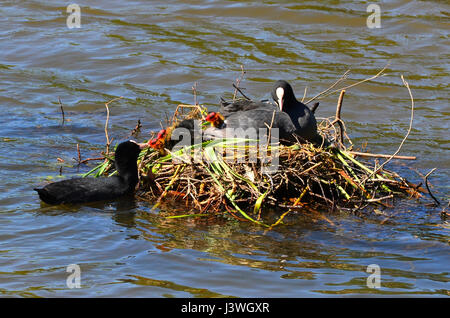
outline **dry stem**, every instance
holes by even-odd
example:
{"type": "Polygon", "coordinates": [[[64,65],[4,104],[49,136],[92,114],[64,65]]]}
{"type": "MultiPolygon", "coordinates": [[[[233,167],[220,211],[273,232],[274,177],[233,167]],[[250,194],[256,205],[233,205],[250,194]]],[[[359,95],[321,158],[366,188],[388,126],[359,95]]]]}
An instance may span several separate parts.
{"type": "Polygon", "coordinates": [[[428,192],[434,201],[435,201],[438,207],[440,205],[440,203],[432,193],[429,187],[428,181],[428,177],[438,168],[433,168],[431,171],[424,176],[425,184],[428,191],[428,192]]]}
{"type": "Polygon", "coordinates": [[[112,140],[109,139],[108,131],[109,113],[109,104],[115,101],[123,98],[122,96],[113,99],[105,103],[105,105],[107,112],[107,116],[105,124],[105,128],[106,144],[106,154],[110,153],[109,152],[109,150],[110,144],[112,140]]]}
{"type": "Polygon", "coordinates": [[[60,108],[62,115],[62,121],[61,125],[63,126],[65,122],[65,116],[63,107],[60,97],[58,97],[58,101],[59,101],[60,108]]]}
{"type": "Polygon", "coordinates": [[[389,162],[399,153],[402,147],[409,135],[412,129],[413,122],[414,116],[414,100],[408,83],[404,78],[402,74],[401,76],[401,80],[402,78],[403,83],[408,90],[411,100],[411,114],[409,126],[408,130],[406,134],[395,153],[392,155],[382,164],[376,169],[374,171],[372,177],[375,175],[389,162]]]}

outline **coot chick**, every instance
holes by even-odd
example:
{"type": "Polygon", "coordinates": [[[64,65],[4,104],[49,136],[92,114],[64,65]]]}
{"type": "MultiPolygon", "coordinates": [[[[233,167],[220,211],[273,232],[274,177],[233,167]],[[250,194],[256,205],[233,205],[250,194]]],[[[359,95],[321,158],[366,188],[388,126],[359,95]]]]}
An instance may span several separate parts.
{"type": "MultiPolygon", "coordinates": [[[[172,127],[166,128],[165,143],[165,148],[176,151],[185,146],[189,146],[194,144],[195,130],[196,120],[188,118],[177,123],[172,127]]],[[[200,127],[196,127],[200,131],[200,127]]]]}
{"type": "Polygon", "coordinates": [[[163,129],[158,132],[157,137],[150,140],[149,139],[148,145],[152,148],[160,152],[161,155],[165,155],[166,142],[167,134],[167,130],[165,129],[163,129]]]}
{"type": "MultiPolygon", "coordinates": [[[[159,131],[156,138],[149,140],[148,145],[152,148],[159,151],[162,155],[166,155],[166,149],[171,150],[177,151],[184,146],[190,146],[194,144],[196,135],[195,131],[197,122],[194,119],[188,118],[176,123],[170,127],[168,127],[159,131]]],[[[197,126],[199,137],[200,137],[201,128],[197,126]]]]}
{"type": "Polygon", "coordinates": [[[138,181],[138,175],[137,160],[140,152],[146,145],[140,145],[133,141],[127,141],[118,145],[115,154],[115,166],[118,174],[110,177],[90,178],[75,178],[52,183],[47,185],[42,188],[34,188],[38,193],[41,200],[48,204],[62,204],[85,203],[97,201],[115,199],[133,192],[138,181]]]}
{"type": "Polygon", "coordinates": [[[211,112],[206,116],[205,120],[211,124],[211,126],[218,128],[223,128],[225,122],[225,118],[221,113],[211,112]]]}

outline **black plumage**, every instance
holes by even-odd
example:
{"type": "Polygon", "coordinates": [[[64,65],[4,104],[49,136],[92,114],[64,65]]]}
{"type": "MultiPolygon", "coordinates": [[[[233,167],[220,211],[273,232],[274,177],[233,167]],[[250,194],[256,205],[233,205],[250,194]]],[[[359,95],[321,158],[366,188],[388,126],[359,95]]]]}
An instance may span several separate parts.
{"type": "Polygon", "coordinates": [[[255,109],[262,108],[276,110],[278,109],[277,105],[266,100],[262,101],[256,101],[245,99],[240,99],[233,102],[222,100],[221,101],[221,106],[220,113],[226,118],[232,115],[237,112],[242,111],[247,111],[255,109]]]}
{"type": "Polygon", "coordinates": [[[88,178],[75,178],[52,183],[47,185],[42,188],[34,188],[38,193],[41,200],[48,204],[84,203],[105,200],[115,199],[133,192],[138,181],[138,176],[137,161],[141,148],[138,144],[133,141],[127,141],[118,145],[115,154],[115,166],[118,174],[110,177],[88,178]]]}
{"type": "Polygon", "coordinates": [[[295,140],[295,135],[301,140],[305,140],[319,144],[323,143],[323,137],[317,133],[317,123],[313,112],[304,104],[297,100],[291,85],[282,79],[274,83],[271,93],[271,95],[276,104],[266,101],[254,101],[245,99],[241,99],[233,102],[221,101],[221,113],[225,118],[223,126],[219,127],[208,128],[205,134],[208,137],[213,138],[229,136],[233,134],[232,129],[240,128],[244,130],[251,128],[258,131],[270,127],[279,129],[279,138],[289,143],[295,140]]]}
{"type": "Polygon", "coordinates": [[[296,128],[295,131],[296,135],[311,142],[318,142],[322,140],[321,136],[317,132],[317,124],[315,116],[308,106],[297,100],[291,85],[287,82],[283,80],[278,80],[274,85],[271,94],[273,99],[277,104],[279,106],[280,110],[288,114],[296,128]]]}
{"type": "Polygon", "coordinates": [[[201,140],[194,140],[196,136],[195,130],[197,129],[200,139],[201,139],[201,126],[196,127],[197,121],[193,119],[188,118],[181,121],[177,123],[172,127],[166,129],[167,133],[165,141],[164,147],[170,150],[176,151],[186,146],[190,146],[197,142],[201,142],[201,140]]]}
{"type": "MultiPolygon", "coordinates": [[[[296,129],[288,114],[275,110],[263,108],[257,108],[249,110],[235,113],[226,118],[223,128],[212,127],[205,130],[204,135],[210,138],[233,138],[240,137],[253,139],[254,138],[258,139],[268,135],[267,127],[278,129],[278,137],[283,143],[287,142],[289,143],[295,141],[293,135],[296,129]],[[260,135],[262,131],[263,136],[260,135]]],[[[273,130],[272,137],[277,137],[273,130]]]]}

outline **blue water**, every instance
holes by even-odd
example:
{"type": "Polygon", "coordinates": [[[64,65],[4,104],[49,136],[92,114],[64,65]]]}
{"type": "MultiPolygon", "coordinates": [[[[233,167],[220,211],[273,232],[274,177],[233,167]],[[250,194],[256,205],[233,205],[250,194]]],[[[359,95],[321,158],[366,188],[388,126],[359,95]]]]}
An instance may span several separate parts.
{"type": "MultiPolygon", "coordinates": [[[[442,2],[426,1],[385,1],[380,4],[382,11],[381,29],[370,29],[366,27],[367,3],[344,1],[307,2],[197,1],[193,4],[183,1],[94,1],[76,1],[81,9],[81,29],[68,29],[66,7],[59,1],[2,1],[0,5],[0,191],[0,295],[6,297],[220,297],[225,296],[248,297],[411,296],[449,296],[450,224],[444,213],[449,200],[449,122],[448,5],[442,2]],[[429,178],[433,192],[442,205],[431,208],[432,199],[426,194],[421,200],[397,200],[393,209],[359,215],[342,212],[325,212],[325,218],[306,212],[293,213],[285,220],[288,224],[267,232],[258,226],[226,219],[168,219],[166,211],[155,209],[146,201],[132,200],[67,207],[42,205],[32,188],[48,182],[81,174],[93,168],[96,162],[76,166],[78,143],[82,159],[98,157],[105,148],[105,102],[120,96],[124,98],[110,104],[109,134],[114,143],[128,139],[139,118],[143,126],[136,140],[144,142],[179,103],[194,103],[192,87],[197,82],[197,101],[213,109],[222,94],[233,94],[232,84],[239,75],[243,64],[246,71],[242,85],[249,96],[268,99],[272,81],[283,78],[292,83],[300,99],[306,86],[308,99],[334,83],[347,69],[351,69],[347,85],[374,75],[388,63],[387,75],[346,90],[342,115],[352,140],[359,148],[368,141],[368,150],[375,153],[393,154],[408,129],[410,114],[410,97],[399,76],[403,74],[411,86],[415,103],[414,126],[400,154],[418,156],[416,161],[393,161],[388,167],[415,183],[424,182],[421,176],[438,167],[429,178]],[[69,264],[79,264],[81,288],[68,288],[69,264]],[[379,266],[381,288],[369,288],[367,267],[372,264],[379,266]],[[66,120],[63,126],[58,98],[62,101],[66,120]]],[[[333,117],[338,96],[337,92],[320,100],[318,117],[333,117]]]]}

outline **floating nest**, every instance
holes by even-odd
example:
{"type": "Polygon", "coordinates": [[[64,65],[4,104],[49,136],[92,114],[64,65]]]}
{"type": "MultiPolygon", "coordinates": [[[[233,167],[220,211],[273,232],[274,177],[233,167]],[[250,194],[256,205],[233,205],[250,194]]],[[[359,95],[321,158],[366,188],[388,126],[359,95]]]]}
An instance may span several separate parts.
{"type": "MultiPolygon", "coordinates": [[[[171,217],[193,217],[209,215],[223,215],[245,221],[249,221],[270,228],[281,223],[287,214],[294,211],[332,211],[345,210],[353,212],[384,207],[392,207],[395,197],[421,197],[424,189],[407,181],[395,172],[385,169],[385,164],[395,158],[408,159],[412,158],[396,156],[400,149],[393,155],[377,155],[353,151],[354,146],[346,132],[345,124],[340,117],[340,110],[345,91],[341,91],[335,118],[322,119],[318,126],[319,133],[332,142],[331,146],[316,145],[298,142],[291,145],[283,145],[279,143],[266,143],[264,147],[243,138],[211,140],[177,150],[161,152],[149,148],[141,153],[138,163],[141,180],[137,194],[140,199],[151,202],[155,208],[163,206],[177,206],[176,211],[171,217]],[[278,211],[275,222],[265,222],[265,211],[278,211]],[[384,163],[380,165],[371,157],[386,157],[384,163]]],[[[173,116],[164,127],[174,127],[185,118],[203,120],[208,111],[205,107],[198,105],[179,105],[173,116]]],[[[87,174],[108,175],[114,173],[113,157],[106,156],[105,161],[87,174]]]]}

